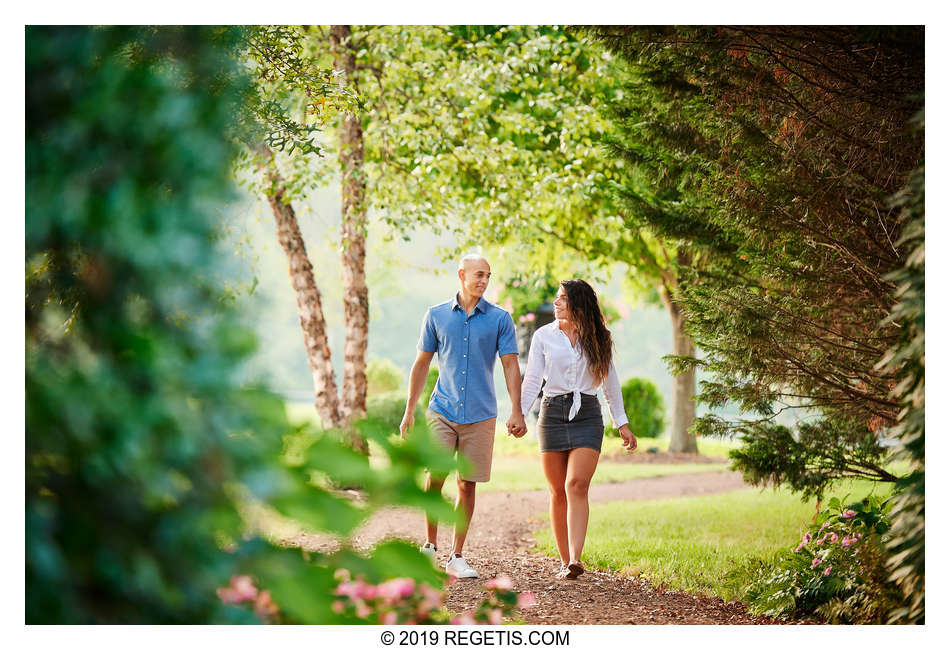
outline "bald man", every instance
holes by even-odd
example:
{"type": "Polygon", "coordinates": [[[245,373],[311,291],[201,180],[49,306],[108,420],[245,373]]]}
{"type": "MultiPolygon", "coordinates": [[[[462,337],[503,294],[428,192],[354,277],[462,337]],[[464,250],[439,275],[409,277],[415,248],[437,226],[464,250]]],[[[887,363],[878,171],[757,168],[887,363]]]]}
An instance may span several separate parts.
{"type": "MultiPolygon", "coordinates": [[[[429,308],[423,321],[417,356],[410,374],[408,398],[400,429],[403,438],[414,423],[414,411],[423,389],[432,357],[438,352],[439,377],[428,406],[426,418],[432,433],[448,447],[468,460],[471,468],[464,474],[457,475],[458,495],[454,508],[464,516],[455,527],[451,551],[445,565],[446,573],[459,578],[477,578],[478,574],[463,557],[462,550],[474,510],[476,483],[489,481],[497,412],[493,375],[496,354],[500,357],[504,371],[506,386],[512,402],[512,412],[507,422],[508,433],[522,437],[527,431],[521,409],[521,379],[514,325],[509,312],[485,300],[483,296],[491,276],[490,266],[483,256],[472,254],[460,259],[458,273],[460,289],[454,298],[429,308]]],[[[426,541],[420,550],[436,561],[438,521],[426,514],[426,541]]],[[[426,490],[440,493],[447,476],[435,476],[429,473],[426,480],[426,490]]]]}

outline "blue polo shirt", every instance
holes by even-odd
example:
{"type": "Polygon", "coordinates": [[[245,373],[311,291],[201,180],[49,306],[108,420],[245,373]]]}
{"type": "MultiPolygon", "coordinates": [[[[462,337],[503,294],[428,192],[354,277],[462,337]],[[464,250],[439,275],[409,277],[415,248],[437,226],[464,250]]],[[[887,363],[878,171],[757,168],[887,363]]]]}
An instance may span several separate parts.
{"type": "Polygon", "coordinates": [[[460,305],[457,296],[453,299],[429,308],[424,318],[418,348],[423,351],[438,353],[439,379],[433,391],[428,407],[456,424],[467,424],[495,417],[497,413],[493,374],[496,355],[518,354],[514,325],[511,316],[507,311],[483,299],[479,299],[470,317],[460,305]]]}

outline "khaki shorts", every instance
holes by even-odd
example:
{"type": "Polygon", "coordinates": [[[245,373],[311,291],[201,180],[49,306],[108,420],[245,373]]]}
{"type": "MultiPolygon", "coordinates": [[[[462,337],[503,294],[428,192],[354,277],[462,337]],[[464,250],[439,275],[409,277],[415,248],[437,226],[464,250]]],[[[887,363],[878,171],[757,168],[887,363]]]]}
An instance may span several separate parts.
{"type": "Polygon", "coordinates": [[[496,417],[468,424],[461,424],[450,421],[441,414],[429,409],[426,412],[426,419],[433,436],[440,441],[450,450],[456,451],[468,460],[471,466],[469,472],[458,477],[462,480],[477,482],[488,482],[490,478],[496,417]]]}

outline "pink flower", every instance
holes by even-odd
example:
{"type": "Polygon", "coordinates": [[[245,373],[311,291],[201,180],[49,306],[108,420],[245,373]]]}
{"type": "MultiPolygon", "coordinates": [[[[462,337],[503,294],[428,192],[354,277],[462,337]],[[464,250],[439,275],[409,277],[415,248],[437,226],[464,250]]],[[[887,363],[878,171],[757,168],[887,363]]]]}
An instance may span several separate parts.
{"type": "Polygon", "coordinates": [[[846,537],[842,539],[841,544],[844,547],[849,547],[857,542],[857,538],[853,537],[846,537]]]}
{"type": "Polygon", "coordinates": [[[250,576],[242,575],[240,576],[232,576],[230,580],[230,586],[226,588],[218,588],[216,592],[222,602],[231,604],[236,603],[253,601],[257,595],[258,591],[254,585],[250,576]]]}
{"type": "Polygon", "coordinates": [[[414,593],[415,585],[414,579],[409,578],[395,578],[379,585],[376,590],[376,594],[388,602],[392,602],[406,598],[414,593]]]}
{"type": "Polygon", "coordinates": [[[802,537],[802,542],[806,544],[811,541],[812,537],[811,533],[807,533],[802,537]]]}
{"type": "Polygon", "coordinates": [[[342,614],[345,608],[343,601],[339,600],[335,600],[331,605],[331,610],[338,614],[342,614]]]}
{"type": "Polygon", "coordinates": [[[439,590],[427,584],[423,583],[420,586],[420,590],[423,596],[425,602],[431,604],[433,608],[439,607],[442,603],[442,592],[439,590]]]}
{"type": "Polygon", "coordinates": [[[823,573],[824,576],[828,576],[830,574],[831,570],[831,566],[828,566],[823,573]]]}
{"type": "Polygon", "coordinates": [[[815,557],[812,562],[811,567],[814,568],[818,566],[821,562],[821,558],[817,557],[815,557]]]}
{"type": "Polygon", "coordinates": [[[823,542],[825,538],[823,535],[822,537],[818,538],[815,544],[820,546],[823,542]]]}
{"type": "Polygon", "coordinates": [[[821,527],[819,531],[820,532],[825,530],[830,524],[827,522],[825,522],[821,527]]]}
{"type": "Polygon", "coordinates": [[[507,312],[512,313],[513,311],[513,305],[512,300],[510,296],[507,296],[503,307],[507,312]]]}
{"type": "Polygon", "coordinates": [[[339,568],[334,573],[334,578],[338,581],[349,581],[350,577],[349,571],[344,568],[339,568]]]}
{"type": "Polygon", "coordinates": [[[272,599],[268,590],[264,590],[259,592],[258,596],[254,602],[254,613],[260,618],[265,619],[277,616],[279,612],[279,607],[272,599]]]}
{"type": "Polygon", "coordinates": [[[466,611],[458,616],[451,619],[450,623],[453,625],[472,625],[477,624],[471,612],[466,611]]]}
{"type": "Polygon", "coordinates": [[[437,607],[430,601],[424,600],[419,602],[416,608],[415,613],[417,617],[421,620],[425,620],[428,616],[431,611],[437,607]]]}
{"type": "Polygon", "coordinates": [[[841,517],[846,519],[854,517],[857,513],[853,510],[849,509],[842,513],[841,517]]]}
{"type": "Polygon", "coordinates": [[[352,599],[359,598],[358,594],[362,591],[361,584],[362,586],[362,580],[357,582],[341,582],[336,588],[334,592],[335,595],[346,596],[352,599]]]}
{"type": "Polygon", "coordinates": [[[392,611],[387,611],[381,615],[380,620],[381,624],[386,625],[393,625],[397,623],[398,618],[396,612],[392,611]]]}
{"type": "Polygon", "coordinates": [[[803,543],[800,543],[794,550],[794,552],[799,553],[803,546],[803,543]]]}
{"type": "Polygon", "coordinates": [[[835,543],[837,542],[839,538],[837,534],[831,531],[828,535],[831,543],[835,543]]]}
{"type": "Polygon", "coordinates": [[[513,582],[506,574],[499,574],[493,579],[488,581],[485,586],[489,589],[497,589],[505,591],[510,591],[513,587],[513,582]]]}
{"type": "Polygon", "coordinates": [[[518,608],[526,608],[534,606],[537,604],[537,600],[535,596],[532,592],[522,592],[518,594],[517,605],[518,608]]]}
{"type": "Polygon", "coordinates": [[[526,322],[534,322],[536,319],[536,314],[532,312],[525,315],[526,322]]]}
{"type": "Polygon", "coordinates": [[[360,618],[366,618],[372,613],[372,609],[362,600],[358,600],[356,603],[356,616],[360,618]]]}
{"type": "Polygon", "coordinates": [[[502,622],[502,610],[498,608],[490,609],[488,615],[490,625],[500,625],[502,622]]]}

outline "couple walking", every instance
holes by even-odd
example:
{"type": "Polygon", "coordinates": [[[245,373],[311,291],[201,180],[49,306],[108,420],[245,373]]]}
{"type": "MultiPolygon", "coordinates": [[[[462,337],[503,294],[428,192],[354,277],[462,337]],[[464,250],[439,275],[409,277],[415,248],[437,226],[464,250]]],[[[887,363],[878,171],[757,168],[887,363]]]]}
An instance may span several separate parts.
{"type": "MultiPolygon", "coordinates": [[[[476,578],[478,574],[461,554],[474,510],[476,483],[489,481],[497,411],[493,379],[495,355],[499,355],[513,408],[506,426],[509,434],[519,438],[528,433],[524,418],[544,387],[537,429],[542,468],[550,489],[550,519],[561,561],[560,578],[575,579],[584,572],[581,558],[589,517],[588,488],[599,458],[604,428],[596,390],[602,386],[609,410],[627,449],[634,450],[637,443],[627,423],[617,375],[612,359],[613,343],[592,287],[582,280],[562,280],[554,303],[555,321],[538,329],[532,337],[525,376],[521,378],[514,324],[508,312],[482,298],[491,276],[489,263],[481,256],[471,254],[461,259],[458,271],[460,290],[453,299],[430,308],[424,317],[417,358],[410,373],[408,400],[400,431],[404,437],[414,423],[414,414],[433,356],[438,353],[439,377],[425,415],[433,435],[470,461],[470,471],[457,477],[458,494],[455,506],[463,520],[455,526],[451,551],[445,565],[447,574],[460,578],[476,578]]],[[[420,550],[435,559],[438,522],[426,515],[426,541],[420,550]]],[[[427,474],[425,490],[440,492],[446,477],[427,474]]]]}

